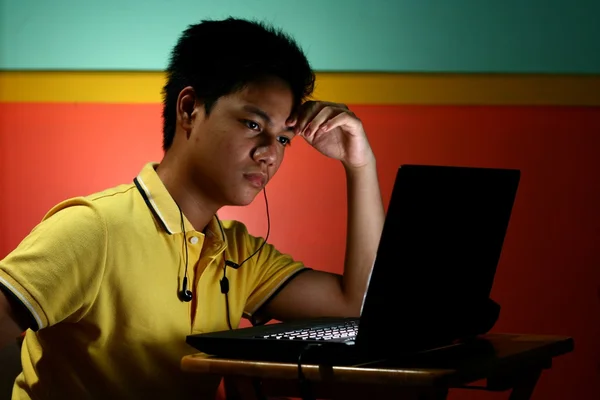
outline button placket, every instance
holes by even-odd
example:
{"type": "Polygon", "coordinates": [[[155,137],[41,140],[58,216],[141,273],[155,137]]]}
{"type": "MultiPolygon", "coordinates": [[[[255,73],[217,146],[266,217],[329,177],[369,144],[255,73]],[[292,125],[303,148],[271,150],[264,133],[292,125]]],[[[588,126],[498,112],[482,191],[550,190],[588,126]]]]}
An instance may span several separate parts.
{"type": "Polygon", "coordinates": [[[187,243],[186,243],[188,254],[189,259],[188,270],[188,279],[193,291],[195,286],[196,277],[196,266],[200,258],[201,253],[204,242],[203,235],[195,231],[187,232],[187,243]]]}
{"type": "MultiPolygon", "coordinates": [[[[203,254],[199,260],[197,269],[198,277],[195,288],[198,294],[198,303],[192,318],[192,333],[201,333],[208,329],[213,329],[207,323],[213,323],[208,315],[215,312],[219,314],[225,315],[226,311],[224,305],[221,301],[224,295],[220,293],[219,285],[219,281],[222,275],[222,269],[218,269],[214,266],[219,266],[220,260],[220,254],[216,254],[210,252],[211,254],[203,254]],[[199,289],[201,280],[203,283],[202,290],[199,289]],[[207,316],[210,319],[206,320],[207,316]]],[[[205,247],[212,247],[207,242],[205,247]]]]}

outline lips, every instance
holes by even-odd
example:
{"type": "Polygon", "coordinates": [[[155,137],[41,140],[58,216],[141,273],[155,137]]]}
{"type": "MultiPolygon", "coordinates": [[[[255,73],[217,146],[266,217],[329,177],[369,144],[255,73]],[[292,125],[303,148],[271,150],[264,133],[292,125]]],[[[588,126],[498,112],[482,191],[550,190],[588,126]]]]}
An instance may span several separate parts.
{"type": "Polygon", "coordinates": [[[242,176],[247,180],[255,187],[257,188],[261,188],[265,185],[267,181],[267,177],[265,174],[261,173],[246,173],[242,176]]]}

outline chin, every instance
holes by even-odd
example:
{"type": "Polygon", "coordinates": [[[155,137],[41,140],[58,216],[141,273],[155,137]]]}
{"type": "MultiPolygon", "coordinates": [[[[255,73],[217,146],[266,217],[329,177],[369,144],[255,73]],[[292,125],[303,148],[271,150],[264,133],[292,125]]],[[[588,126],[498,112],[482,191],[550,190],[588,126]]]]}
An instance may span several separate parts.
{"type": "Polygon", "coordinates": [[[258,193],[245,193],[236,195],[231,197],[230,205],[235,206],[247,206],[251,204],[260,192],[256,192],[258,193]]]}
{"type": "Polygon", "coordinates": [[[230,205],[235,206],[241,207],[250,205],[252,202],[252,200],[246,201],[248,200],[239,200],[230,205]]]}

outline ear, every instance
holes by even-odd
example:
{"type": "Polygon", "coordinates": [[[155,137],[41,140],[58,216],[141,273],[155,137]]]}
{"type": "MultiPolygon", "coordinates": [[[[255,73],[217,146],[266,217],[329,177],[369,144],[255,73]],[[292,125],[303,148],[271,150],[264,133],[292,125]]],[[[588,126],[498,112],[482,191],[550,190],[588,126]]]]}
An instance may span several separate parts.
{"type": "Polygon", "coordinates": [[[183,130],[188,138],[189,138],[193,125],[194,120],[198,117],[198,110],[202,105],[195,93],[194,89],[190,86],[183,89],[179,94],[177,101],[177,120],[178,124],[183,130]]]}

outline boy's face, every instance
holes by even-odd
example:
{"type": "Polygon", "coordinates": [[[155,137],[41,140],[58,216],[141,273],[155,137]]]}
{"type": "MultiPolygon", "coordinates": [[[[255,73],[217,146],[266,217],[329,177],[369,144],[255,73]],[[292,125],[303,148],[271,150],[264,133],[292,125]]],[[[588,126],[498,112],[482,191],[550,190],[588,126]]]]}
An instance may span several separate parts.
{"type": "Polygon", "coordinates": [[[220,98],[213,106],[209,115],[206,115],[204,105],[196,103],[189,139],[187,143],[190,172],[197,187],[206,196],[220,205],[248,205],[277,171],[284,157],[285,148],[294,136],[292,126],[286,123],[291,114],[293,105],[293,96],[287,84],[281,80],[274,78],[249,84],[242,90],[220,98]]]}

